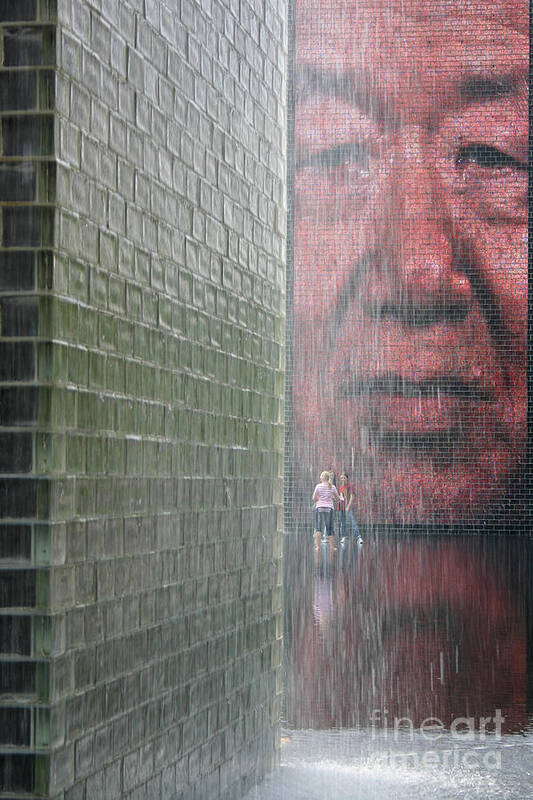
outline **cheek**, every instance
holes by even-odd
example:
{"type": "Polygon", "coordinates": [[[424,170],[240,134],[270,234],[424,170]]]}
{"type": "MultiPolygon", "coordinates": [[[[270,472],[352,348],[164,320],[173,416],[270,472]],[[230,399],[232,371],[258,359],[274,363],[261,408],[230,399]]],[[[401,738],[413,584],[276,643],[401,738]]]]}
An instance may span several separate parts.
{"type": "Polygon", "coordinates": [[[344,291],[347,282],[356,270],[369,238],[368,232],[369,226],[367,219],[362,217],[358,219],[342,220],[333,225],[326,225],[319,221],[309,222],[296,219],[294,243],[294,302],[295,314],[303,320],[312,320],[320,324],[331,324],[338,297],[344,291]]]}
{"type": "Polygon", "coordinates": [[[299,319],[307,320],[313,319],[317,321],[327,316],[327,311],[335,301],[336,288],[336,273],[338,253],[338,241],[329,238],[326,232],[322,230],[319,224],[310,225],[297,220],[295,233],[294,252],[294,303],[295,313],[299,319]]]}
{"type": "Polygon", "coordinates": [[[528,301],[528,277],[527,234],[522,231],[500,228],[495,235],[480,238],[480,254],[485,280],[490,286],[505,328],[520,351],[527,347],[528,301]]]}

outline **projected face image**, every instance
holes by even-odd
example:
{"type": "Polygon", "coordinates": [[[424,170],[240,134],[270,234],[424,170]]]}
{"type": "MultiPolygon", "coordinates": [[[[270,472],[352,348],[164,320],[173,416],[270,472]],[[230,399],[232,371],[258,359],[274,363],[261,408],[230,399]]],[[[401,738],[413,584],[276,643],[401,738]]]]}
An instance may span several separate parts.
{"type": "Polygon", "coordinates": [[[308,490],[318,465],[331,464],[338,473],[347,468],[354,488],[356,517],[362,522],[450,522],[494,516],[519,489],[526,444],[527,366],[527,310],[528,6],[521,0],[488,1],[452,0],[296,0],[294,263],[294,391],[295,461],[308,490]]]}

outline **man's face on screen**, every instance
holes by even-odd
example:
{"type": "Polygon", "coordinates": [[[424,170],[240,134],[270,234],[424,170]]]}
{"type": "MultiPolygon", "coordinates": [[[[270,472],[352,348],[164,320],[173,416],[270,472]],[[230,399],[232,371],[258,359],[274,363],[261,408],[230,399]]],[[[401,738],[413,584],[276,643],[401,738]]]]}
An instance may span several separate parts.
{"type": "Polygon", "coordinates": [[[317,462],[349,467],[360,520],[389,522],[453,521],[492,513],[521,469],[525,451],[527,390],[527,257],[528,55],[527,4],[513,0],[469,2],[460,0],[296,0],[295,227],[295,351],[294,355],[295,463],[314,473],[317,462]]]}

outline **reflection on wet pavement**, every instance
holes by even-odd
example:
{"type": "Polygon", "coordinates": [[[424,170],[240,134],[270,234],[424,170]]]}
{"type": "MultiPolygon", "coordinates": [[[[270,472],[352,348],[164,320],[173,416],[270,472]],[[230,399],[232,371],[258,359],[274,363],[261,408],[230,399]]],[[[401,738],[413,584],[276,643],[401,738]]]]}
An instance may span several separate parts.
{"type": "Polygon", "coordinates": [[[493,717],[496,709],[502,709],[504,732],[522,730],[527,726],[526,615],[525,603],[527,540],[519,537],[444,536],[412,537],[390,535],[367,537],[362,547],[349,545],[336,551],[331,560],[324,549],[318,567],[304,537],[288,542],[288,570],[301,575],[300,589],[292,591],[287,616],[286,722],[297,728],[391,727],[398,718],[417,728],[423,720],[435,716],[448,728],[457,717],[476,717],[493,717]]]}
{"type": "Polygon", "coordinates": [[[308,536],[287,536],[286,575],[293,577],[286,614],[286,692],[282,768],[248,797],[263,800],[270,798],[356,799],[360,797],[461,798],[494,797],[523,798],[533,769],[531,695],[528,685],[527,596],[529,540],[518,537],[474,536],[367,536],[363,546],[338,542],[332,557],[326,543],[317,554],[308,536]]]}
{"type": "Polygon", "coordinates": [[[531,773],[533,762],[533,735],[520,736],[506,735],[499,739],[494,736],[483,740],[465,741],[447,731],[437,740],[424,740],[420,734],[402,734],[395,737],[372,736],[371,731],[290,731],[290,740],[282,746],[282,767],[246,795],[246,800],[523,800],[531,796],[531,773]]]}

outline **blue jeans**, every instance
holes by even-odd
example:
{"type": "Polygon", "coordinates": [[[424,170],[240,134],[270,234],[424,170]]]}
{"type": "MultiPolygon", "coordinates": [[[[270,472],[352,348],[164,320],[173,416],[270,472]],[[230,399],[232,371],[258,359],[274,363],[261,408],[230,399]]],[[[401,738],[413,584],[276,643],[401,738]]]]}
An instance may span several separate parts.
{"type": "Polygon", "coordinates": [[[338,509],[339,530],[339,534],[342,538],[346,536],[346,511],[343,509],[338,509]]]}
{"type": "Polygon", "coordinates": [[[339,524],[340,528],[339,533],[341,537],[346,537],[346,514],[348,514],[353,536],[355,537],[359,536],[359,531],[354,515],[353,511],[349,510],[347,513],[345,510],[339,510],[338,513],[339,524]]]}
{"type": "Polygon", "coordinates": [[[315,531],[323,532],[325,527],[327,536],[332,536],[334,532],[333,529],[333,509],[327,509],[321,508],[319,509],[315,509],[315,531]]]}
{"type": "Polygon", "coordinates": [[[356,537],[360,535],[359,530],[357,524],[355,520],[354,514],[352,510],[348,511],[350,523],[352,527],[352,532],[354,537],[356,537]]]}

